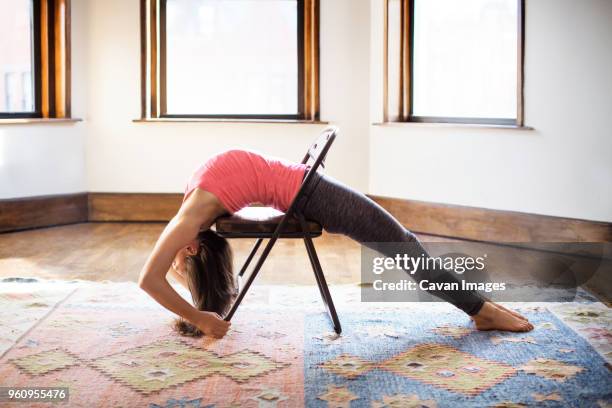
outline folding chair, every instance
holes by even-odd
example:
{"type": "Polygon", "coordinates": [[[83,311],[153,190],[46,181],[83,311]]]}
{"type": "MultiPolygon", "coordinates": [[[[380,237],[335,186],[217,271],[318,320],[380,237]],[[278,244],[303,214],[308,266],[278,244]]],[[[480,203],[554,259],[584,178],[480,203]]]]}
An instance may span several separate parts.
{"type": "Polygon", "coordinates": [[[257,238],[256,243],[247,258],[238,275],[238,293],[235,301],[224,319],[230,321],[257,275],[278,238],[303,239],[320,293],[336,333],[341,334],[341,327],[312,239],[322,234],[322,227],[316,222],[306,219],[296,207],[300,199],[305,193],[306,189],[314,180],[314,176],[319,166],[324,166],[324,161],[327,153],[335,139],[338,129],[334,127],[329,127],[322,132],[315,142],[311,145],[303,159],[302,164],[312,163],[306,173],[300,188],[286,214],[269,207],[248,207],[237,212],[232,215],[218,218],[215,224],[216,232],[220,235],[227,238],[257,238]],[[242,278],[262,243],[265,238],[269,240],[242,288],[242,278]]]}

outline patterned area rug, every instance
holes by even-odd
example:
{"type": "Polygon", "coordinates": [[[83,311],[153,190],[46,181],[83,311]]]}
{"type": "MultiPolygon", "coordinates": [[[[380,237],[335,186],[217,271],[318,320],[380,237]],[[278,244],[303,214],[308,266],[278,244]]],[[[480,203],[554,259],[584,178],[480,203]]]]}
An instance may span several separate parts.
{"type": "Polygon", "coordinates": [[[519,334],[475,331],[464,314],[443,303],[361,303],[358,286],[331,287],[345,332],[339,338],[331,331],[315,287],[255,286],[236,316],[231,332],[223,340],[182,338],[171,332],[172,315],[153,302],[132,283],[0,282],[0,323],[1,333],[0,386],[70,387],[70,401],[57,406],[162,407],[298,407],[302,406],[357,407],[492,407],[555,406],[605,407],[612,405],[612,375],[609,362],[612,358],[612,314],[607,307],[584,296],[585,301],[560,304],[517,303],[508,305],[526,314],[537,328],[533,332],[519,334]]]}

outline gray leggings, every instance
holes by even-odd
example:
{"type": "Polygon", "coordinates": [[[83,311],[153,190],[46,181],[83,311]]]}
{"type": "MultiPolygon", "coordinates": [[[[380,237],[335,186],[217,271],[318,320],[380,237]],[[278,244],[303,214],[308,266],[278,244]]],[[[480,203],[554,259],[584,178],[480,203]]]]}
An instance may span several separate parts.
{"type": "MultiPolygon", "coordinates": [[[[379,205],[364,195],[328,176],[317,172],[307,187],[305,193],[297,204],[297,210],[301,212],[305,218],[319,222],[327,232],[345,235],[362,244],[386,242],[411,242],[406,246],[410,257],[418,257],[422,254],[428,256],[426,251],[421,245],[415,235],[402,226],[395,218],[379,205]]],[[[428,292],[452,304],[470,315],[477,314],[484,302],[483,297],[474,291],[446,291],[441,290],[428,292]]],[[[424,279],[437,283],[460,283],[453,272],[445,270],[430,270],[422,268],[411,275],[412,279],[418,282],[424,279]]],[[[391,253],[384,256],[395,256],[391,253]]]]}

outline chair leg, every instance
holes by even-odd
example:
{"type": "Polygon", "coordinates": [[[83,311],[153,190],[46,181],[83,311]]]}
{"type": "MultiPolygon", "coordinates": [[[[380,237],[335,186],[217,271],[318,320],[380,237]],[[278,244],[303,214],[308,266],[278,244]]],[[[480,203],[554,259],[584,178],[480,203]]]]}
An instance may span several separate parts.
{"type": "Polygon", "coordinates": [[[265,247],[256,264],[253,270],[249,275],[245,284],[238,294],[237,298],[227,314],[223,319],[229,322],[235,313],[247,292],[260,270],[276,241],[278,237],[272,237],[268,242],[265,247]]]}
{"type": "Polygon", "coordinates": [[[255,254],[256,254],[263,240],[262,238],[258,238],[254,246],[251,251],[237,276],[236,294],[239,294],[240,290],[240,288],[242,285],[242,279],[255,254]]]}
{"type": "Polygon", "coordinates": [[[254,246],[246,260],[241,269],[238,275],[242,277],[247,269],[252,259],[256,253],[260,246],[263,240],[263,238],[259,238],[256,242],[255,246],[254,246]]]}
{"type": "Polygon", "coordinates": [[[327,284],[312,240],[309,236],[305,236],[304,241],[311,263],[320,292],[324,303],[326,307],[335,332],[339,335],[342,330],[338,316],[327,284]]]}
{"type": "MultiPolygon", "coordinates": [[[[311,265],[314,272],[316,268],[315,262],[313,258],[313,254],[311,253],[310,248],[306,242],[304,238],[304,242],[309,259],[311,265]]],[[[320,294],[323,300],[325,301],[325,296],[323,290],[322,290],[320,281],[319,277],[317,273],[314,273],[315,277],[320,294]]]]}

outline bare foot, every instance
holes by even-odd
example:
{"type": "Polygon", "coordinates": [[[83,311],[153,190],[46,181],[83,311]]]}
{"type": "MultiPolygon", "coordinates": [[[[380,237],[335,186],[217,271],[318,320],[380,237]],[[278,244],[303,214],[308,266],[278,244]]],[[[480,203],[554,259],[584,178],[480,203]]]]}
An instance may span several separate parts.
{"type": "Polygon", "coordinates": [[[523,321],[528,321],[528,319],[517,312],[507,308],[497,303],[491,302],[495,306],[498,308],[499,308],[512,314],[520,319],[525,320],[523,321]]]}
{"type": "MultiPolygon", "coordinates": [[[[512,310],[505,307],[500,304],[491,301],[487,301],[496,307],[510,313],[520,319],[526,321],[528,321],[528,319],[517,312],[512,310]]],[[[470,316],[470,318],[474,319],[474,316],[470,316]]]]}
{"type": "Polygon", "coordinates": [[[472,317],[477,329],[480,330],[497,330],[517,332],[524,332],[533,330],[533,325],[530,323],[522,316],[518,317],[514,314],[490,302],[485,302],[478,314],[472,317]]]}

